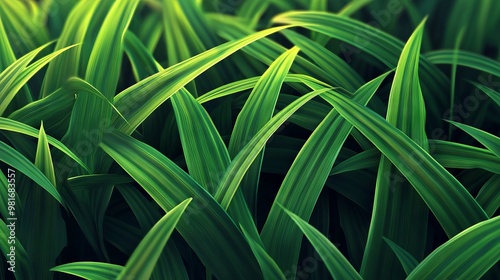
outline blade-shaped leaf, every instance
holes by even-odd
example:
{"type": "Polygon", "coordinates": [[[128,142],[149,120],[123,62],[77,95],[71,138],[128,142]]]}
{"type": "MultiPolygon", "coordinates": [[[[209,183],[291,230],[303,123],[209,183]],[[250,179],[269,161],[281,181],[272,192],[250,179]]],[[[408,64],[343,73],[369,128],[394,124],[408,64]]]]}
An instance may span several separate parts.
{"type": "Polygon", "coordinates": [[[263,275],[265,280],[270,280],[285,279],[285,276],[273,259],[269,256],[265,249],[250,236],[250,234],[245,231],[244,227],[241,227],[243,233],[249,245],[257,259],[262,270],[263,275]]]}
{"type": "MultiPolygon", "coordinates": [[[[39,134],[38,130],[21,122],[5,118],[0,117],[0,130],[4,130],[19,133],[33,137],[38,138],[39,134]]],[[[89,172],[91,171],[80,158],[62,143],[58,140],[50,136],[47,136],[49,144],[53,146],[68,156],[89,172]]]]}
{"type": "Polygon", "coordinates": [[[417,266],[408,277],[407,280],[420,279],[478,279],[500,260],[500,236],[498,233],[500,230],[500,217],[497,217],[478,223],[460,233],[436,249],[417,266]]]}
{"type": "MultiPolygon", "coordinates": [[[[392,277],[399,278],[405,274],[399,265],[395,255],[390,253],[390,249],[381,237],[385,237],[401,246],[413,255],[420,258],[424,255],[426,240],[428,209],[416,190],[410,187],[406,180],[394,180],[400,174],[389,158],[383,155],[380,159],[377,176],[371,223],[361,269],[361,275],[368,279],[384,279],[392,277]],[[387,265],[381,266],[379,262],[380,255],[386,256],[387,265]],[[418,221],[413,217],[419,217],[418,221]]],[[[397,65],[395,75],[391,87],[386,118],[388,122],[405,134],[424,150],[428,152],[428,142],[425,130],[426,124],[426,105],[424,101],[419,79],[419,67],[421,43],[426,19],[424,19],[415,30],[404,47],[397,65]]]]}
{"type": "MultiPolygon", "coordinates": [[[[496,91],[492,90],[492,89],[478,83],[473,82],[474,85],[479,89],[485,93],[499,106],[500,106],[500,93],[496,91]]],[[[497,66],[500,67],[500,65],[497,66]]]]}
{"type": "MultiPolygon", "coordinates": [[[[160,207],[151,207],[151,202],[136,188],[129,185],[125,185],[117,188],[125,199],[127,203],[130,207],[143,231],[148,232],[161,217],[160,214],[160,207]]],[[[151,278],[164,279],[188,279],[188,275],[184,263],[174,242],[168,242],[159,259],[152,274],[151,278]]],[[[131,255],[132,251],[126,252],[126,254],[131,255]]],[[[116,242],[119,244],[124,242],[116,242]]],[[[124,235],[125,241],[127,238],[124,235]]],[[[110,235],[108,238],[112,238],[110,235]]],[[[139,236],[144,236],[144,234],[139,236]]]]}
{"type": "Polygon", "coordinates": [[[251,277],[257,279],[261,277],[257,263],[241,232],[227,214],[208,192],[179,167],[159,152],[147,145],[124,134],[115,131],[106,134],[103,141],[100,145],[120,166],[143,187],[164,210],[168,211],[187,198],[192,197],[193,199],[191,210],[187,210],[185,219],[181,219],[178,225],[178,229],[181,234],[202,261],[212,273],[221,278],[240,278],[251,277]]]}
{"type": "Polygon", "coordinates": [[[123,267],[119,265],[106,263],[92,262],[75,262],[73,263],[65,264],[57,266],[51,269],[51,271],[60,272],[80,277],[86,279],[91,280],[95,279],[110,280],[115,280],[120,273],[123,269],[123,267]]]}
{"type": "Polygon", "coordinates": [[[454,60],[456,60],[456,63],[461,66],[465,66],[492,74],[500,78],[500,63],[494,60],[481,55],[466,51],[461,50],[457,51],[453,50],[437,50],[425,54],[425,56],[431,63],[438,64],[453,64],[454,60]]]}
{"type": "MultiPolygon", "coordinates": [[[[281,88],[284,80],[300,48],[294,47],[281,55],[268,69],[261,77],[255,86],[238,116],[234,125],[228,149],[231,156],[234,158],[251,138],[270,120],[273,115],[281,88]]],[[[240,188],[252,212],[255,212],[257,200],[258,184],[260,176],[261,163],[264,155],[261,152],[249,169],[240,184],[240,188]]]]}
{"type": "MultiPolygon", "coordinates": [[[[293,11],[281,14],[274,17],[273,22],[287,24],[296,24],[314,31],[316,31],[341,40],[375,57],[389,67],[392,68],[396,67],[400,53],[404,45],[400,40],[367,24],[345,17],[325,12],[303,11],[293,11]]],[[[443,97],[440,93],[444,91],[448,83],[446,78],[442,72],[424,58],[420,61],[421,65],[421,74],[425,93],[435,92],[435,95],[426,94],[426,100],[432,100],[432,104],[429,103],[430,111],[439,116],[445,102],[443,97]]],[[[348,56],[353,55],[349,45],[341,45],[341,51],[348,56]]]]}
{"type": "Polygon", "coordinates": [[[221,206],[225,209],[227,209],[231,203],[232,199],[239,187],[240,183],[243,179],[247,171],[253,163],[271,136],[289,117],[303,105],[316,96],[331,90],[327,88],[311,92],[301,97],[274,116],[264,127],[257,132],[237,155],[230,164],[220,182],[215,195],[215,199],[220,202],[221,206]]]}
{"type": "Polygon", "coordinates": [[[131,87],[123,91],[114,98],[114,104],[130,123],[128,125],[121,119],[117,117],[113,119],[112,126],[127,134],[131,134],[149,115],[172,95],[209,68],[250,43],[288,27],[284,26],[264,30],[248,36],[245,38],[220,45],[193,57],[185,61],[181,62],[145,79],[131,87]]]}
{"type": "MultiPolygon", "coordinates": [[[[309,220],[318,199],[340,150],[352,129],[352,125],[339,115],[333,108],[311,135],[298,154],[288,172],[279,190],[261,233],[262,239],[270,254],[284,271],[298,262],[302,236],[289,219],[285,219],[286,214],[281,209],[280,204],[299,215],[302,219],[309,220]]],[[[353,97],[357,101],[366,105],[384,79],[390,73],[385,73],[360,88],[353,97]]]]}
{"type": "Polygon", "coordinates": [[[500,157],[500,138],[492,134],[471,126],[452,121],[447,121],[449,122],[461,129],[470,135],[482,144],[492,152],[498,157],[500,157]]]}
{"type": "Polygon", "coordinates": [[[392,241],[384,237],[383,236],[384,241],[390,246],[392,250],[398,258],[402,265],[407,275],[411,273],[415,267],[419,264],[418,262],[412,255],[392,241]]]}
{"type": "Polygon", "coordinates": [[[335,106],[339,113],[351,123],[373,143],[400,171],[417,191],[434,214],[447,234],[450,238],[469,226],[488,218],[486,214],[460,182],[432,158],[429,154],[402,132],[391,125],[383,118],[369,109],[361,106],[340,95],[332,95],[335,106]]]}
{"type": "Polygon", "coordinates": [[[157,222],[139,244],[132,255],[131,255],[124,268],[118,276],[117,279],[127,279],[131,278],[136,279],[149,279],[152,273],[157,261],[161,254],[170,236],[184,212],[188,206],[192,199],[187,199],[178,205],[170,210],[166,215],[157,222]]]}
{"type": "Polygon", "coordinates": [[[282,208],[285,213],[290,216],[290,217],[300,229],[308,239],[321,257],[334,279],[363,279],[336,247],[320,232],[298,216],[285,208],[282,208]]]}
{"type": "MultiPolygon", "coordinates": [[[[35,274],[45,279],[53,278],[50,268],[56,265],[56,261],[62,250],[66,245],[66,231],[65,222],[62,217],[59,203],[52,196],[39,188],[33,188],[24,202],[23,216],[19,227],[24,246],[30,254],[31,258],[37,260],[33,265],[35,274]]],[[[56,185],[56,180],[52,158],[49,147],[49,143],[42,124],[39,133],[37,150],[35,160],[35,166],[42,171],[52,184],[56,185]]]]}
{"type": "MultiPolygon", "coordinates": [[[[12,87],[16,86],[15,80],[16,82],[25,70],[27,65],[44,49],[52,43],[48,43],[28,53],[22,57],[18,59],[0,73],[0,117],[5,111],[5,110],[15,96],[16,92],[12,92],[12,87]]],[[[19,88],[20,89],[25,84],[21,84],[19,88]]]]}
{"type": "Polygon", "coordinates": [[[483,186],[477,196],[476,200],[485,210],[489,217],[493,217],[493,216],[500,207],[500,193],[498,189],[500,185],[500,175],[496,174],[487,181],[483,186]]]}
{"type": "Polygon", "coordinates": [[[60,203],[63,204],[62,199],[59,193],[53,184],[39,169],[25,157],[17,151],[8,145],[3,142],[0,142],[0,160],[21,172],[27,176],[43,188],[51,195],[60,203]]]}

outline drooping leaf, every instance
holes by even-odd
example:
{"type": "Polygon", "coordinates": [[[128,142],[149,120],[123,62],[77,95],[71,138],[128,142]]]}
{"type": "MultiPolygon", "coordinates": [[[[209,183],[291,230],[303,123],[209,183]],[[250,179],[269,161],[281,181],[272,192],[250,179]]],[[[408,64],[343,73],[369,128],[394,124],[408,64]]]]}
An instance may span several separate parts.
{"type": "MultiPolygon", "coordinates": [[[[499,107],[500,105],[500,93],[492,89],[478,83],[473,82],[474,85],[479,89],[489,96],[499,107]]],[[[499,66],[500,68],[500,65],[499,66]]]]}
{"type": "Polygon", "coordinates": [[[492,134],[474,127],[456,122],[452,121],[447,121],[449,122],[461,129],[470,135],[482,144],[492,152],[498,157],[500,157],[500,138],[492,134]]]}
{"type": "Polygon", "coordinates": [[[262,270],[263,275],[265,280],[285,279],[285,276],[273,259],[271,258],[263,247],[251,237],[249,233],[248,234],[242,226],[241,228],[249,245],[256,257],[262,270]]]}
{"type": "Polygon", "coordinates": [[[363,279],[336,247],[324,236],[320,232],[298,216],[285,208],[282,208],[285,213],[291,218],[309,240],[321,257],[333,278],[338,279],[363,279]]]}
{"type": "Polygon", "coordinates": [[[383,236],[384,241],[390,246],[392,250],[398,258],[402,265],[407,275],[411,273],[416,266],[418,265],[418,261],[410,254],[405,250],[390,240],[384,237],[383,236]]]}

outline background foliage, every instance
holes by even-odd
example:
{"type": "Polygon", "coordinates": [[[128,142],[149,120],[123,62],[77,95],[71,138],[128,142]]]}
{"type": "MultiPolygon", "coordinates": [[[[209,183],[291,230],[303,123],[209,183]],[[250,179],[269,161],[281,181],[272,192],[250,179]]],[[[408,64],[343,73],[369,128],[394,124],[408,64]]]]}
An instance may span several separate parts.
{"type": "Polygon", "coordinates": [[[9,251],[7,168],[16,169],[16,279],[405,279],[500,279],[500,239],[500,148],[499,131],[500,81],[500,37],[495,35],[500,24],[500,6],[496,1],[322,0],[81,0],[0,0],[0,109],[1,221],[2,280],[11,277],[5,257],[9,251]]]}

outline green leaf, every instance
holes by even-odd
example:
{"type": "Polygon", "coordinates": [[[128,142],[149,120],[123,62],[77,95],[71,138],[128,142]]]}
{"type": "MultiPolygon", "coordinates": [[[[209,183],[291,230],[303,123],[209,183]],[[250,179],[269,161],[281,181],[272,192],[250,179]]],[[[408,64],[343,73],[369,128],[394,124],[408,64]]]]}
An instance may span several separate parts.
{"type": "MultiPolygon", "coordinates": [[[[24,246],[29,253],[31,258],[37,260],[33,265],[34,273],[42,278],[47,279],[52,278],[52,272],[50,272],[50,268],[56,265],[56,261],[66,244],[66,229],[65,222],[62,217],[59,203],[49,194],[43,190],[38,188],[34,188],[29,191],[28,196],[24,202],[22,221],[19,228],[19,233],[22,238],[24,246]]],[[[35,160],[35,165],[49,180],[52,184],[56,185],[56,180],[52,158],[49,147],[49,143],[42,124],[39,133],[37,150],[35,160]]]]}
{"type": "Polygon", "coordinates": [[[337,13],[338,15],[349,16],[353,14],[362,8],[366,6],[373,1],[371,0],[353,0],[347,4],[337,13]]]}
{"type": "Polygon", "coordinates": [[[434,64],[453,64],[455,60],[458,65],[467,67],[486,72],[496,76],[500,78],[500,63],[492,59],[486,57],[482,55],[462,50],[437,50],[424,54],[428,61],[434,64]]]}
{"type": "Polygon", "coordinates": [[[262,279],[266,280],[287,279],[283,273],[275,262],[268,254],[264,248],[257,242],[253,238],[250,234],[246,232],[243,226],[240,226],[243,233],[249,245],[257,259],[261,268],[264,278],[262,279]]]}
{"type": "Polygon", "coordinates": [[[168,65],[170,66],[190,58],[195,55],[207,50],[200,37],[208,33],[205,25],[204,28],[205,34],[196,31],[192,25],[193,21],[192,18],[188,18],[190,13],[200,16],[205,16],[198,11],[199,6],[195,4],[193,0],[184,1],[174,0],[161,0],[161,3],[166,42],[167,50],[168,65]]]}
{"type": "Polygon", "coordinates": [[[185,215],[185,219],[179,220],[178,229],[180,233],[210,271],[220,278],[244,278],[248,277],[257,279],[261,277],[259,267],[242,234],[228,215],[206,190],[199,185],[196,181],[170,160],[159,152],[147,145],[124,134],[114,131],[106,134],[100,146],[133,178],[139,183],[164,210],[168,211],[187,198],[193,197],[192,210],[188,210],[185,215]]]}
{"type": "Polygon", "coordinates": [[[108,186],[119,185],[128,183],[133,182],[133,179],[126,175],[111,174],[109,173],[107,174],[100,174],[80,175],[68,178],[67,181],[68,185],[73,189],[83,189],[96,187],[103,186],[108,186]]]}
{"type": "MultiPolygon", "coordinates": [[[[106,97],[107,101],[93,94],[80,95],[76,100],[71,116],[69,126],[63,140],[71,148],[76,148],[86,144],[86,149],[78,149],[82,159],[94,173],[106,173],[112,162],[97,145],[101,140],[105,130],[109,127],[113,113],[113,108],[109,105],[116,92],[121,70],[122,52],[122,46],[123,38],[138,4],[140,0],[118,0],[116,1],[101,1],[101,3],[112,3],[110,10],[102,9],[98,12],[107,12],[101,27],[94,27],[99,30],[89,58],[86,62],[85,81],[94,87],[106,97]]],[[[112,186],[90,189],[77,193],[69,189],[66,198],[72,202],[68,204],[72,212],[99,258],[104,259],[109,259],[104,242],[103,220],[113,190],[112,186]]],[[[75,168],[71,175],[82,175],[82,170],[75,168]]],[[[119,118],[119,114],[114,114],[119,118]]]]}
{"type": "Polygon", "coordinates": [[[123,116],[113,104],[113,103],[106,98],[100,91],[85,80],[78,77],[70,77],[64,86],[64,89],[71,93],[75,92],[80,93],[88,93],[93,96],[98,98],[105,102],[110,107],[126,122],[127,121],[123,116]]]}
{"type": "Polygon", "coordinates": [[[490,133],[481,130],[471,126],[447,120],[449,122],[461,129],[470,135],[475,139],[481,143],[498,157],[500,157],[500,138],[490,133]]]}
{"type": "MultiPolygon", "coordinates": [[[[196,99],[201,104],[220,98],[242,92],[246,90],[254,88],[257,83],[261,77],[259,75],[258,77],[254,77],[243,79],[233,82],[225,84],[204,94],[200,96],[196,99]]],[[[327,84],[310,76],[305,75],[301,74],[291,74],[289,73],[284,80],[285,83],[306,83],[306,82],[323,86],[324,87],[332,87],[327,84]]],[[[284,96],[282,93],[280,97],[284,96]]]]}
{"type": "Polygon", "coordinates": [[[259,20],[272,3],[274,1],[268,0],[262,0],[258,1],[254,0],[244,1],[242,5],[237,10],[237,16],[243,18],[248,24],[250,28],[254,29],[259,22],[259,20]]]}
{"type": "Polygon", "coordinates": [[[11,64],[16,61],[16,57],[10,43],[5,29],[1,19],[0,20],[0,71],[4,70],[11,64]]]}
{"type": "Polygon", "coordinates": [[[115,280],[124,268],[122,266],[114,264],[95,262],[75,262],[73,263],[65,264],[57,266],[52,268],[51,271],[60,272],[68,274],[73,275],[86,279],[91,280],[95,279],[110,280],[115,280]]]}
{"type": "Polygon", "coordinates": [[[73,94],[69,94],[62,88],[60,88],[44,98],[34,101],[11,113],[8,117],[9,119],[18,121],[33,127],[37,126],[41,123],[42,119],[46,125],[48,130],[50,129],[52,134],[55,135],[52,131],[56,130],[59,135],[64,135],[67,127],[59,125],[60,121],[68,118],[71,112],[71,110],[75,102],[75,97],[73,94]]]}
{"type": "MultiPolygon", "coordinates": [[[[208,114],[205,110],[191,95],[186,89],[182,88],[180,91],[173,95],[171,100],[174,110],[188,169],[193,177],[198,182],[211,193],[215,193],[216,187],[222,174],[229,164],[230,160],[228,152],[226,147],[208,114]]],[[[237,222],[242,224],[251,233],[254,240],[260,240],[255,223],[241,193],[238,193],[235,202],[229,211],[232,218],[237,222]]],[[[138,67],[140,65],[147,70],[140,70],[140,77],[146,77],[153,69],[162,70],[162,69],[147,50],[138,43],[136,47],[130,49],[132,62],[138,67]]],[[[135,39],[130,35],[131,40],[135,39]]]]}
{"type": "Polygon", "coordinates": [[[226,169],[230,162],[229,154],[225,145],[210,117],[203,107],[199,104],[187,90],[183,88],[171,97],[173,107],[175,111],[176,119],[180,135],[185,158],[189,173],[202,187],[206,188],[209,193],[214,194],[218,183],[220,179],[218,175],[226,169]]]}
{"type": "MultiPolygon", "coordinates": [[[[284,53],[274,62],[271,65],[261,77],[253,89],[238,116],[234,125],[229,144],[229,154],[234,158],[252,137],[270,120],[273,115],[280,92],[285,78],[300,48],[294,47],[284,53]]],[[[247,172],[240,184],[240,190],[242,191],[251,211],[254,213],[257,206],[257,200],[258,184],[260,176],[260,172],[263,156],[262,151],[247,172]]]]}
{"type": "MultiPolygon", "coordinates": [[[[262,239],[270,254],[280,266],[284,270],[297,263],[299,256],[302,236],[297,228],[292,227],[292,221],[284,218],[286,216],[278,205],[282,205],[291,211],[297,213],[302,219],[309,220],[332,167],[352,128],[351,124],[341,117],[333,108],[308,139],[293,162],[279,190],[261,233],[262,239]]],[[[366,105],[384,79],[390,73],[385,73],[360,88],[354,95],[354,100],[366,105]]],[[[331,98],[325,97],[326,101],[331,98]]]]}
{"type": "Polygon", "coordinates": [[[9,40],[13,45],[13,49],[20,54],[25,54],[48,41],[49,39],[48,31],[45,25],[38,21],[29,5],[21,1],[0,1],[0,16],[4,22],[6,29],[10,37],[9,40]]]}
{"type": "MultiPolygon", "coordinates": [[[[272,64],[281,54],[287,50],[285,47],[268,38],[264,38],[242,49],[242,50],[254,58],[267,65],[272,64]]],[[[313,63],[298,55],[295,60],[291,68],[291,73],[298,73],[311,76],[328,83],[334,85],[335,81],[330,74],[313,63]]],[[[238,24],[233,20],[220,22],[216,18],[215,26],[220,30],[221,36],[229,40],[232,40],[248,36],[254,33],[254,31],[250,29],[245,25],[238,24]]],[[[246,67],[241,67],[242,72],[249,69],[246,67]]],[[[255,73],[246,76],[257,75],[255,73]]],[[[250,60],[249,64],[255,60],[250,60]]],[[[239,62],[238,65],[242,65],[239,62]]]]}
{"type": "Polygon", "coordinates": [[[219,184],[215,198],[221,205],[225,209],[227,209],[231,203],[233,197],[236,193],[247,171],[262,150],[269,139],[289,117],[303,105],[316,96],[331,90],[327,88],[311,92],[301,97],[278,113],[263,127],[254,135],[232,161],[225,173],[219,184]]]}
{"type": "MultiPolygon", "coordinates": [[[[39,137],[39,130],[20,122],[13,120],[5,118],[0,117],[0,130],[10,131],[26,135],[37,138],[39,137]]],[[[62,143],[58,140],[50,136],[47,136],[48,142],[50,144],[65,154],[72,159],[89,172],[91,171],[80,158],[62,143]]]]}
{"type": "Polygon", "coordinates": [[[435,160],[445,167],[447,168],[470,169],[480,168],[495,173],[500,174],[500,158],[489,150],[458,143],[439,140],[429,141],[431,149],[431,153],[435,160]]]}
{"type": "Polygon", "coordinates": [[[416,143],[381,117],[369,109],[361,106],[340,95],[334,95],[332,99],[338,112],[351,123],[377,147],[398,169],[414,187],[436,217],[448,236],[452,237],[464,229],[476,223],[488,218],[486,214],[460,182],[447,171],[416,143]]]}
{"type": "Polygon", "coordinates": [[[500,207],[500,192],[498,191],[498,187],[500,184],[500,176],[497,172],[497,174],[490,178],[483,186],[476,197],[476,201],[481,205],[489,217],[494,217],[493,216],[500,207]]]}
{"type": "Polygon", "coordinates": [[[420,279],[479,279],[494,265],[500,260],[500,236],[498,233],[500,230],[500,217],[496,217],[476,224],[466,229],[436,249],[417,266],[408,277],[407,280],[420,279]]]}
{"type": "MultiPolygon", "coordinates": [[[[30,52],[17,60],[0,73],[0,116],[3,115],[8,106],[17,93],[25,84],[41,67],[32,68],[35,66],[39,66],[49,62],[54,56],[45,57],[39,60],[37,64],[33,63],[28,69],[27,66],[37,55],[51,43],[48,43],[30,52]]],[[[60,52],[56,54],[62,53],[60,52]]]]}
{"type": "Polygon", "coordinates": [[[128,121],[130,126],[116,116],[112,122],[112,126],[129,135],[158,107],[175,93],[195,78],[214,65],[243,47],[255,41],[288,27],[287,25],[282,27],[272,28],[261,31],[239,40],[228,42],[204,52],[189,59],[172,66],[139,82],[118,94],[114,99],[114,104],[125,117],[128,121]]]}
{"type": "Polygon", "coordinates": [[[384,237],[382,237],[386,243],[387,243],[398,258],[402,265],[407,275],[411,273],[419,263],[418,262],[414,257],[405,250],[390,240],[384,237]]]}
{"type": "MultiPolygon", "coordinates": [[[[130,185],[126,185],[117,187],[134,214],[141,228],[144,233],[138,237],[139,241],[155,224],[161,217],[160,207],[152,207],[151,202],[136,188],[130,185]]],[[[188,275],[183,261],[175,243],[169,241],[158,260],[152,275],[150,278],[159,279],[188,279],[188,275]]],[[[125,244],[119,246],[125,246],[132,240],[127,240],[127,236],[123,236],[125,244]]],[[[131,256],[133,250],[124,253],[131,256]]],[[[112,239],[111,235],[106,237],[112,239]]],[[[135,244],[139,244],[138,240],[135,244]]]]}
{"type": "MultiPolygon", "coordinates": [[[[392,160],[385,154],[381,156],[378,169],[371,223],[361,269],[361,274],[364,278],[375,279],[401,278],[404,273],[398,263],[396,256],[390,253],[390,249],[381,238],[385,237],[406,249],[409,253],[420,258],[424,255],[426,240],[428,209],[416,189],[411,188],[406,180],[394,180],[394,176],[401,176],[392,160]],[[381,266],[379,260],[381,254],[385,256],[387,265],[381,266]],[[414,217],[420,217],[417,221],[414,217]]],[[[396,69],[390,92],[386,120],[390,124],[406,135],[427,152],[429,148],[425,129],[426,125],[426,105],[424,101],[419,79],[419,67],[421,43],[426,19],[424,19],[411,35],[403,49],[396,69]]]]}
{"type": "MultiPolygon", "coordinates": [[[[353,54],[351,45],[373,56],[382,62],[390,68],[395,68],[404,45],[400,40],[367,24],[348,18],[330,13],[307,11],[293,11],[278,15],[273,18],[273,23],[291,24],[298,25],[343,41],[349,44],[341,44],[341,51],[346,55],[349,63],[353,54]]],[[[419,62],[422,64],[420,74],[424,83],[424,92],[429,94],[425,98],[429,105],[429,110],[437,116],[441,115],[442,109],[446,105],[443,97],[440,93],[444,91],[448,84],[447,79],[442,72],[424,58],[419,62]],[[431,95],[432,91],[437,94],[431,95]]]]}
{"type": "Polygon", "coordinates": [[[353,156],[333,167],[330,173],[330,176],[343,173],[362,169],[373,168],[378,166],[380,161],[380,152],[376,149],[372,148],[372,149],[361,152],[353,156]]]}
{"type": "Polygon", "coordinates": [[[17,151],[3,142],[0,142],[0,160],[13,168],[26,175],[44,189],[60,203],[63,204],[62,198],[56,188],[50,180],[32,163],[21,154],[17,151]]]}
{"type": "MultiPolygon", "coordinates": [[[[115,94],[120,73],[122,54],[122,43],[125,32],[131,20],[133,14],[138,4],[139,0],[119,0],[114,2],[110,10],[101,26],[91,53],[85,75],[85,81],[90,84],[98,90],[110,101],[115,94]]],[[[70,125],[66,134],[64,140],[68,142],[68,146],[73,147],[77,145],[81,139],[85,139],[84,133],[94,129],[97,135],[97,142],[101,139],[104,132],[102,128],[95,130],[96,126],[106,128],[110,123],[110,119],[112,115],[112,107],[110,107],[108,102],[97,96],[93,95],[83,95],[78,97],[72,112],[70,125]],[[81,118],[82,114],[88,117],[81,118]]],[[[101,172],[95,168],[106,168],[99,165],[101,153],[94,151],[82,158],[93,171],[101,172]]],[[[93,146],[98,143],[92,143],[93,146]]]]}
{"type": "MultiPolygon", "coordinates": [[[[499,106],[500,106],[500,93],[493,90],[492,89],[478,83],[472,82],[476,87],[485,93],[499,106]]],[[[500,67],[500,64],[497,66],[500,67]]]]}
{"type": "Polygon", "coordinates": [[[362,279],[358,273],[341,253],[336,246],[331,243],[324,235],[297,215],[285,208],[282,208],[285,213],[288,214],[295,223],[309,240],[323,260],[331,275],[335,279],[362,279]]]}
{"type": "MultiPolygon", "coordinates": [[[[86,36],[90,33],[89,29],[92,21],[96,21],[94,17],[97,8],[100,4],[100,1],[93,1],[88,3],[80,2],[74,6],[65,23],[62,33],[57,42],[55,49],[58,50],[74,44],[79,44],[76,47],[62,54],[56,58],[49,64],[40,93],[40,97],[46,97],[65,84],[70,77],[79,76],[83,76],[84,72],[80,70],[85,67],[88,60],[88,56],[86,56],[86,50],[91,48],[92,45],[85,41],[86,36]]],[[[56,8],[61,8],[59,3],[56,8]]]]}
{"type": "Polygon", "coordinates": [[[364,84],[363,80],[357,72],[345,61],[335,54],[314,41],[291,30],[284,30],[283,33],[294,45],[300,47],[301,51],[309,57],[322,69],[328,72],[331,77],[336,83],[333,85],[342,87],[349,91],[353,92],[364,84]]]}
{"type": "MultiPolygon", "coordinates": [[[[212,195],[216,193],[217,187],[222,175],[230,163],[230,159],[228,151],[220,135],[207,112],[194,98],[185,88],[173,95],[171,99],[175,114],[185,158],[190,175],[203,187],[212,195]]],[[[242,224],[251,234],[254,239],[261,241],[254,221],[242,194],[238,194],[236,198],[236,202],[229,212],[232,218],[238,223],[242,224]]]]}
{"type": "MultiPolygon", "coordinates": [[[[368,234],[371,215],[371,213],[355,204],[354,200],[340,196],[338,198],[338,206],[340,227],[344,233],[348,255],[350,262],[358,271],[361,266],[364,251],[368,234]]],[[[341,189],[345,189],[346,183],[342,184],[339,180],[333,180],[341,189]]],[[[369,200],[372,200],[373,192],[369,194],[360,190],[361,194],[365,194],[365,196],[369,196],[369,200]]],[[[371,209],[371,204],[370,207],[365,207],[371,209]]],[[[360,182],[362,185],[363,181],[360,182]]]]}
{"type": "Polygon", "coordinates": [[[130,31],[126,31],[124,39],[124,49],[131,62],[135,78],[139,81],[148,77],[153,74],[155,74],[163,69],[154,58],[151,53],[142,43],[136,35],[130,31]]]}
{"type": "Polygon", "coordinates": [[[124,268],[118,276],[117,279],[128,279],[131,277],[135,279],[149,279],[152,273],[157,261],[161,254],[169,238],[187,207],[192,199],[186,199],[177,206],[173,208],[162,218],[158,221],[143,239],[128,260],[124,268]]]}

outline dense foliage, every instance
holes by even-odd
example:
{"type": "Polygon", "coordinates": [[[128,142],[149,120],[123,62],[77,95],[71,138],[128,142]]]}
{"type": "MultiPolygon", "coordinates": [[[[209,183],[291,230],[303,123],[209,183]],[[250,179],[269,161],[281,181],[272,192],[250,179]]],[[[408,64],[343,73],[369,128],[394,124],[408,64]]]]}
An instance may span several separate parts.
{"type": "Polygon", "coordinates": [[[59,279],[74,278],[102,279],[500,279],[500,137],[500,35],[500,5],[497,1],[317,0],[0,0],[0,227],[3,279],[59,279]]]}

